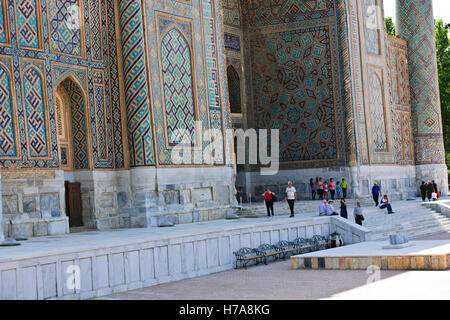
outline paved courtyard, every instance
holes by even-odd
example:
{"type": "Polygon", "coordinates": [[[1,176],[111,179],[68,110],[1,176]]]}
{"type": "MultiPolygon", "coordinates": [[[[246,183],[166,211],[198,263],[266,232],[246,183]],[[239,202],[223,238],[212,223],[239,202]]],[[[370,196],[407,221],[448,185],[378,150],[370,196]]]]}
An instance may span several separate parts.
{"type": "MultiPolygon", "coordinates": [[[[251,267],[247,269],[233,270],[180,281],[112,295],[99,298],[99,299],[134,300],[251,300],[292,300],[315,299],[450,299],[450,271],[413,271],[409,272],[397,271],[380,271],[380,281],[374,283],[366,284],[371,274],[361,270],[336,270],[291,270],[290,261],[282,261],[263,266],[251,267]]],[[[446,233],[424,238],[421,240],[450,240],[450,234],[446,233]]]]}

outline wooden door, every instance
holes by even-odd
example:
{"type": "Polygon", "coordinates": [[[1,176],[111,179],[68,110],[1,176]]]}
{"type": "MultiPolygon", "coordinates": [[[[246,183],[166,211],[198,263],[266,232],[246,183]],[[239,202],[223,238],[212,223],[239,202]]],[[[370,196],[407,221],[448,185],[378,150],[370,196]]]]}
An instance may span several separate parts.
{"type": "Polygon", "coordinates": [[[78,227],[83,226],[82,215],[81,193],[80,182],[71,183],[65,180],[66,201],[66,205],[67,213],[69,217],[69,227],[78,227]]]}

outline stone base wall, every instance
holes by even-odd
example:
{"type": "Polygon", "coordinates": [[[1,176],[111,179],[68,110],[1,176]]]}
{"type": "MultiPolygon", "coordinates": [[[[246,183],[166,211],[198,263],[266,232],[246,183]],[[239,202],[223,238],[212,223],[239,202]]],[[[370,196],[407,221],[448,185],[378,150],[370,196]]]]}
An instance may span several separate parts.
{"type": "Polygon", "coordinates": [[[225,218],[227,213],[231,211],[236,204],[234,185],[234,170],[230,168],[214,168],[138,168],[130,170],[130,177],[131,185],[130,192],[123,192],[118,195],[120,216],[127,217],[128,226],[135,227],[157,226],[164,221],[169,221],[175,224],[180,224],[221,219],[225,218]]]}
{"type": "MultiPolygon", "coordinates": [[[[416,170],[414,166],[363,166],[365,167],[343,168],[326,168],[294,170],[280,170],[278,174],[273,176],[263,176],[258,172],[251,172],[247,180],[250,186],[247,192],[251,192],[253,196],[255,195],[259,196],[263,193],[266,186],[268,186],[283,199],[288,181],[293,181],[299,199],[311,199],[311,195],[309,187],[309,182],[311,178],[321,177],[328,182],[331,177],[337,182],[345,178],[348,184],[348,189],[347,194],[349,198],[364,198],[371,197],[371,188],[376,181],[381,186],[383,193],[387,193],[392,200],[401,200],[416,196],[418,191],[418,186],[416,183],[416,170]]],[[[239,173],[242,175],[249,173],[239,173]]],[[[241,181],[245,178],[241,176],[241,181]]]]}
{"type": "Polygon", "coordinates": [[[31,237],[65,233],[69,233],[68,220],[66,213],[64,181],[80,182],[81,188],[83,223],[88,228],[101,230],[108,229],[158,226],[162,223],[169,221],[175,224],[180,224],[220,219],[224,219],[229,212],[233,212],[236,205],[234,185],[234,170],[230,168],[144,168],[116,171],[107,170],[85,171],[78,171],[66,174],[62,171],[38,171],[21,173],[20,171],[4,174],[1,183],[3,187],[2,197],[3,221],[3,229],[6,237],[15,237],[22,236],[31,237]]]}
{"type": "Polygon", "coordinates": [[[68,233],[68,219],[65,214],[64,181],[64,173],[61,171],[28,171],[24,170],[20,171],[3,172],[1,181],[2,189],[2,209],[3,213],[2,226],[5,237],[27,237],[51,235],[68,233]]]}
{"type": "Polygon", "coordinates": [[[422,165],[416,166],[416,174],[417,184],[419,184],[423,181],[427,182],[434,179],[438,186],[438,188],[442,196],[448,196],[448,168],[445,164],[439,165],[435,164],[433,165],[422,165]]]}

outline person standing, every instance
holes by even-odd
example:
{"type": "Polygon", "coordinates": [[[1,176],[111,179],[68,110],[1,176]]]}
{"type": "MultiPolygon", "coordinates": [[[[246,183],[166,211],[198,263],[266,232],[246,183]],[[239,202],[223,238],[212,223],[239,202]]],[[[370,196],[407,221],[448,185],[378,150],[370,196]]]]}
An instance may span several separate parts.
{"type": "Polygon", "coordinates": [[[427,187],[424,181],[422,181],[422,184],[420,186],[420,191],[423,203],[424,202],[425,202],[427,194],[427,187]]]}
{"type": "Polygon", "coordinates": [[[431,181],[429,181],[427,185],[427,195],[428,201],[431,201],[432,197],[432,195],[434,192],[434,187],[431,181]]]}
{"type": "Polygon", "coordinates": [[[336,193],[338,200],[341,196],[342,189],[339,181],[337,181],[336,184],[336,193]]]}
{"type": "Polygon", "coordinates": [[[347,185],[348,187],[347,183],[343,177],[341,184],[341,186],[343,194],[343,195],[344,200],[347,196],[347,185]]]}
{"type": "Polygon", "coordinates": [[[327,181],[325,181],[323,185],[323,196],[328,202],[328,197],[329,193],[328,195],[329,186],[327,181]]]}
{"type": "Polygon", "coordinates": [[[380,209],[384,209],[387,208],[388,212],[388,214],[393,214],[394,212],[390,203],[389,202],[387,195],[384,195],[382,199],[379,207],[380,209]]]}
{"type": "Polygon", "coordinates": [[[341,217],[346,218],[344,219],[348,219],[347,206],[346,201],[345,199],[341,199],[340,202],[340,213],[341,217]]]}
{"type": "Polygon", "coordinates": [[[310,181],[310,189],[312,197],[312,200],[315,200],[316,196],[316,188],[313,178],[311,178],[310,181]]]}
{"type": "Polygon", "coordinates": [[[333,178],[331,178],[329,183],[328,185],[332,201],[333,200],[335,200],[336,186],[336,185],[333,178]]]}
{"type": "Polygon", "coordinates": [[[288,186],[286,189],[286,198],[291,212],[290,217],[294,217],[294,208],[295,202],[297,198],[297,195],[295,187],[293,187],[293,183],[290,181],[288,182],[288,186]]]}
{"type": "Polygon", "coordinates": [[[380,185],[379,187],[377,183],[374,183],[374,186],[372,188],[372,193],[376,208],[379,204],[379,197],[381,194],[381,190],[380,185]]]}
{"type": "Polygon", "coordinates": [[[435,181],[436,180],[432,180],[433,187],[434,189],[435,194],[436,192],[437,198],[439,198],[439,192],[438,187],[435,181]]]}
{"type": "Polygon", "coordinates": [[[275,193],[272,192],[269,187],[266,187],[266,191],[263,195],[265,198],[265,202],[267,210],[268,216],[274,216],[274,199],[275,193]]]}
{"type": "Polygon", "coordinates": [[[323,200],[324,190],[323,185],[322,178],[319,178],[317,183],[318,189],[319,200],[323,200]]]}
{"type": "Polygon", "coordinates": [[[363,210],[361,207],[361,206],[360,202],[357,202],[357,206],[354,209],[354,215],[355,223],[362,226],[362,221],[364,221],[363,210]]]}

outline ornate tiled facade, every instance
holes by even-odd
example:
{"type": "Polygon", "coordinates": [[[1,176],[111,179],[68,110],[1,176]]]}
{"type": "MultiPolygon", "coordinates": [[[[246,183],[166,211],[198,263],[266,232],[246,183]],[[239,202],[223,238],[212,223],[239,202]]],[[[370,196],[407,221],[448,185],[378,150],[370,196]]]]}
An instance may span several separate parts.
{"type": "Polygon", "coordinates": [[[400,0],[400,38],[388,38],[383,28],[382,0],[195,0],[0,0],[0,167],[5,173],[3,195],[11,231],[15,214],[30,214],[29,218],[64,220],[64,180],[81,182],[83,219],[89,227],[102,228],[156,225],[163,214],[177,223],[198,221],[221,215],[234,201],[233,139],[225,134],[232,124],[240,128],[280,129],[280,173],[273,177],[261,178],[258,166],[241,166],[249,193],[266,184],[280,184],[287,179],[303,180],[336,172],[336,179],[347,178],[351,185],[350,196],[366,196],[369,186],[388,167],[402,177],[385,183],[397,186],[403,196],[413,187],[415,165],[443,164],[442,130],[432,32],[431,1],[400,0]],[[178,163],[172,157],[181,145],[194,160],[178,163]],[[17,169],[31,171],[35,181],[32,189],[25,186],[27,182],[17,169]],[[47,211],[42,195],[53,194],[56,209],[47,211]],[[202,154],[213,141],[215,145],[212,159],[202,154]],[[203,134],[208,129],[214,129],[209,135],[203,134]]]}
{"type": "Polygon", "coordinates": [[[437,71],[436,53],[434,29],[434,21],[431,1],[405,0],[398,0],[397,5],[399,34],[408,42],[408,50],[409,76],[411,88],[411,103],[413,118],[415,141],[415,155],[417,164],[437,164],[444,163],[445,157],[442,136],[442,123],[440,109],[440,101],[437,71]]]}

